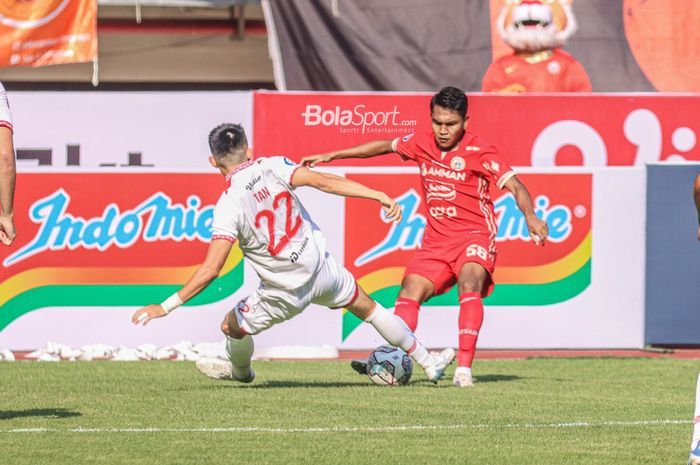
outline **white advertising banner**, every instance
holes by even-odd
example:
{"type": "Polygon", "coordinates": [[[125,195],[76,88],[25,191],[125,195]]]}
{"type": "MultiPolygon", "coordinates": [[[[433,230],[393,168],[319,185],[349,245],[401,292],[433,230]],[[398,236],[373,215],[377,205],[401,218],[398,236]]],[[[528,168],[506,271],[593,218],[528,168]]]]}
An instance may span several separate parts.
{"type": "MultiPolygon", "coordinates": [[[[509,195],[494,195],[500,225],[496,292],[486,300],[485,320],[479,342],[480,348],[642,348],[644,329],[644,221],[645,171],[641,168],[560,168],[550,171],[527,169],[520,175],[533,194],[537,207],[550,225],[552,240],[543,250],[525,241],[521,221],[509,195]]],[[[226,312],[258,285],[257,277],[236,255],[221,276],[198,300],[143,328],[131,325],[130,317],[137,306],[162,300],[180,285],[205,254],[207,237],[199,237],[149,242],[146,227],[143,236],[126,249],[89,250],[84,239],[62,249],[55,244],[25,259],[17,250],[4,259],[18,269],[4,285],[0,310],[0,348],[33,349],[54,341],[77,347],[98,343],[134,347],[141,344],[171,345],[181,341],[212,342],[221,340],[220,323],[226,312]],[[48,270],[56,270],[57,277],[46,278],[48,270]]],[[[419,208],[416,169],[378,168],[366,169],[349,167],[332,171],[383,189],[400,200],[404,208],[404,221],[394,228],[381,221],[378,206],[364,200],[338,198],[306,188],[297,192],[324,233],[331,253],[346,264],[366,291],[386,306],[392,308],[406,261],[419,244],[425,219],[419,208]]],[[[118,204],[125,219],[129,208],[152,195],[153,185],[170,196],[172,212],[184,207],[193,195],[198,195],[197,214],[203,217],[216,198],[223,181],[219,175],[183,174],[154,175],[117,173],[103,176],[67,174],[62,177],[28,174],[26,187],[36,192],[35,199],[27,200],[26,211],[56,203],[56,186],[73,195],[63,214],[94,221],[110,202],[118,204]],[[126,185],[132,189],[116,190],[109,196],[89,196],[89,186],[101,182],[111,186],[126,185]]],[[[302,314],[255,337],[258,348],[288,345],[318,346],[327,345],[344,349],[368,349],[382,342],[374,330],[343,311],[311,306],[302,314]]],[[[417,334],[430,347],[457,346],[457,301],[454,289],[447,294],[430,300],[422,309],[417,334]]],[[[17,245],[23,251],[33,235],[39,237],[32,232],[17,245]]],[[[59,235],[65,224],[56,218],[54,227],[59,235]]],[[[164,213],[154,210],[150,214],[155,217],[164,213]]]]}
{"type": "Polygon", "coordinates": [[[9,97],[14,123],[14,138],[18,159],[18,172],[46,173],[51,172],[212,172],[207,160],[208,152],[207,135],[214,126],[224,122],[241,123],[245,129],[252,144],[252,94],[248,92],[208,92],[11,92],[9,97]]]}

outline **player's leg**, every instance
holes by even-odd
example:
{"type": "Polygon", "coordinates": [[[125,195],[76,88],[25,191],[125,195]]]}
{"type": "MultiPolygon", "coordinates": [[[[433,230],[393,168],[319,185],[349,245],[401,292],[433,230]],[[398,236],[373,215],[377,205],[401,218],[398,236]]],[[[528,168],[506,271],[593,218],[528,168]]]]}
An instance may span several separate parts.
{"type": "Polygon", "coordinates": [[[400,348],[410,355],[424,370],[431,381],[436,382],[443,377],[445,368],[452,360],[454,356],[454,350],[444,351],[439,355],[431,355],[402,320],[374,301],[358,286],[358,294],[356,300],[346,308],[357,317],[372,325],[389,344],[400,348]]]}
{"type": "Polygon", "coordinates": [[[405,276],[402,282],[398,297],[395,304],[395,315],[402,319],[413,332],[417,328],[420,305],[435,293],[435,286],[430,280],[418,274],[413,273],[405,276]]]}
{"type": "Polygon", "coordinates": [[[691,450],[687,465],[700,465],[700,373],[697,378],[696,387],[694,421],[693,434],[691,444],[691,450]]]}
{"type": "Polygon", "coordinates": [[[227,313],[221,325],[221,329],[226,338],[226,350],[229,361],[225,361],[215,358],[202,358],[195,363],[198,370],[210,378],[228,380],[234,380],[246,383],[252,382],[256,376],[251,366],[251,362],[254,349],[254,344],[251,335],[241,328],[237,314],[241,307],[247,307],[246,298],[238,303],[234,309],[227,313]]]}
{"type": "Polygon", "coordinates": [[[458,320],[459,348],[457,355],[457,367],[454,377],[454,384],[461,387],[471,386],[473,382],[471,369],[479,333],[483,323],[484,309],[482,299],[482,291],[491,274],[480,264],[475,262],[468,262],[461,266],[458,277],[459,302],[460,308],[458,320]]]}

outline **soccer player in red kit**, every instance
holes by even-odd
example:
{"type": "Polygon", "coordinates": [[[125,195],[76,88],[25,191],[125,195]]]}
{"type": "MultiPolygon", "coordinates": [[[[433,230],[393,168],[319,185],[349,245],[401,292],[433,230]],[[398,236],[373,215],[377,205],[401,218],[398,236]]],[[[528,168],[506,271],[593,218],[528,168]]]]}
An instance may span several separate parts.
{"type": "MultiPolygon", "coordinates": [[[[454,87],[445,87],[431,98],[432,129],[392,140],[376,140],[351,148],[303,158],[302,163],[310,166],[346,158],[365,158],[395,152],[405,160],[413,160],[419,167],[428,221],[421,248],[413,256],[407,266],[395,308],[396,315],[400,316],[412,330],[416,329],[420,305],[433,296],[447,292],[454,284],[458,285],[460,310],[458,319],[459,337],[458,365],[453,381],[456,386],[464,387],[473,385],[471,368],[478,336],[483,320],[483,298],[490,294],[494,286],[492,276],[495,266],[497,225],[489,190],[490,182],[510,191],[524,215],[531,238],[536,245],[543,245],[548,235],[547,224],[535,215],[530,194],[495,147],[468,131],[467,98],[463,91],[454,87]]],[[[363,365],[355,363],[355,369],[362,371],[363,365]]]]}

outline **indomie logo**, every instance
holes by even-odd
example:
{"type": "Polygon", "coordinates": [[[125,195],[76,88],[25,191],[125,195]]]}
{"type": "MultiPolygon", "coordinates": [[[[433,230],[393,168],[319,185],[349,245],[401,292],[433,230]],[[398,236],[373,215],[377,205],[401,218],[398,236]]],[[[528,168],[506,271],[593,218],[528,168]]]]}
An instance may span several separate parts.
{"type": "MultiPolygon", "coordinates": [[[[420,247],[427,222],[425,217],[418,212],[421,200],[419,195],[414,189],[410,189],[395,200],[403,208],[403,217],[400,223],[393,223],[384,239],[357,258],[353,265],[360,267],[391,253],[400,250],[412,250],[420,247]]],[[[495,201],[494,206],[497,215],[498,229],[496,241],[520,240],[525,241],[531,241],[523,213],[518,209],[515,199],[509,192],[495,201]]],[[[573,230],[571,209],[564,205],[551,205],[551,199],[546,195],[540,195],[534,201],[536,215],[547,222],[549,230],[548,240],[556,243],[562,242],[568,238],[573,230]]]]}
{"type": "Polygon", "coordinates": [[[120,211],[118,206],[113,203],[106,206],[101,217],[87,219],[76,217],[67,212],[70,201],[70,195],[60,188],[51,195],[38,200],[30,207],[29,214],[31,220],[40,225],[39,230],[31,241],[19,250],[5,259],[3,265],[9,266],[45,251],[83,248],[103,251],[113,246],[124,248],[130,247],[140,238],[148,242],[152,242],[171,239],[177,241],[185,239],[207,241],[211,238],[211,226],[213,218],[213,206],[202,206],[199,196],[192,195],[187,200],[187,205],[173,204],[172,199],[162,192],[158,192],[131,210],[120,211]]]}
{"type": "MultiPolygon", "coordinates": [[[[515,240],[530,241],[530,236],[524,216],[517,206],[515,199],[512,194],[508,193],[500,197],[494,204],[498,225],[497,241],[515,240]]],[[[534,201],[535,215],[547,222],[549,233],[548,241],[557,243],[562,242],[568,238],[573,230],[571,209],[564,205],[556,205],[550,206],[550,198],[545,195],[539,195],[534,201]]]]}

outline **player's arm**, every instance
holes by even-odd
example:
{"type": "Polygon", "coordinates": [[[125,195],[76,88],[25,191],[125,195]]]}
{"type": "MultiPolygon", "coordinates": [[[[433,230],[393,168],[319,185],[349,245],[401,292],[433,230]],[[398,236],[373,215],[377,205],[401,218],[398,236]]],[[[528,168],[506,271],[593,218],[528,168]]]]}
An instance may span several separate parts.
{"type": "Polygon", "coordinates": [[[694,187],[694,200],[696,207],[698,218],[698,222],[699,226],[697,234],[697,239],[700,240],[700,173],[699,171],[695,178],[694,187]]]}
{"type": "Polygon", "coordinates": [[[160,304],[152,304],[137,310],[132,317],[132,323],[137,324],[142,322],[145,326],[150,320],[164,316],[174,309],[191,299],[208,286],[214,279],[218,277],[225,263],[231,249],[233,243],[231,241],[222,239],[214,239],[210,244],[207,254],[204,261],[197,269],[184,286],[177,292],[160,304]]]}
{"type": "Polygon", "coordinates": [[[393,152],[392,144],[393,140],[375,140],[350,148],[304,157],[301,162],[302,165],[312,167],[319,163],[327,163],[334,160],[350,158],[368,158],[393,152]]]}
{"type": "Polygon", "coordinates": [[[520,210],[524,214],[530,235],[533,241],[537,245],[544,245],[545,241],[548,236],[548,228],[547,223],[536,216],[534,210],[531,196],[525,185],[520,182],[517,176],[513,176],[505,183],[504,187],[512,193],[520,210]]]}
{"type": "Polygon", "coordinates": [[[371,189],[364,185],[346,178],[327,173],[322,173],[313,171],[306,168],[300,168],[295,171],[291,181],[292,187],[309,186],[328,193],[349,197],[364,198],[378,201],[382,206],[388,219],[393,221],[400,222],[402,217],[401,207],[397,204],[395,200],[383,192],[371,189]]]}
{"type": "Polygon", "coordinates": [[[5,245],[11,245],[16,235],[13,214],[16,168],[12,133],[11,129],[4,127],[0,127],[0,233],[0,241],[5,245]]]}

